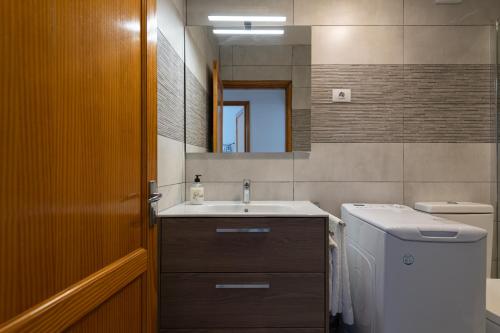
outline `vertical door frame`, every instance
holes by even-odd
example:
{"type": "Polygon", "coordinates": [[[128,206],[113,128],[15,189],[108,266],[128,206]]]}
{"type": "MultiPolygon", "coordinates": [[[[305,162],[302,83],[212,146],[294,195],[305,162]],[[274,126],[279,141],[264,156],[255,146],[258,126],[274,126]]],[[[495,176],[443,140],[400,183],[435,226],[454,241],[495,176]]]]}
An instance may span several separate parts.
{"type": "Polygon", "coordinates": [[[143,246],[147,251],[148,259],[146,272],[142,275],[142,332],[154,332],[158,331],[158,243],[158,225],[150,222],[148,197],[149,193],[148,182],[157,180],[157,16],[156,12],[157,8],[156,0],[142,0],[141,33],[141,70],[142,74],[141,90],[142,100],[141,104],[142,122],[142,180],[141,184],[142,200],[141,212],[143,233],[142,240],[143,246]]]}
{"type": "Polygon", "coordinates": [[[218,61],[214,59],[213,63],[212,82],[213,95],[212,116],[212,152],[222,152],[222,138],[223,120],[222,113],[224,102],[224,95],[223,97],[224,86],[220,76],[220,66],[218,61]]]}

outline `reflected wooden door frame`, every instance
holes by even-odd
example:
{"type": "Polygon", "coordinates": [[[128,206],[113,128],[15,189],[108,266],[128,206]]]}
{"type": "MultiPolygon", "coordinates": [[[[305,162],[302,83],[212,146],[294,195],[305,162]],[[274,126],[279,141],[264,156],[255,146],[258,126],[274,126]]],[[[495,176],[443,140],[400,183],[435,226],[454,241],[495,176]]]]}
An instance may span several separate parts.
{"type": "Polygon", "coordinates": [[[222,81],[222,85],[224,89],[285,89],[285,152],[292,152],[292,81],[288,80],[272,80],[250,81],[228,80],[222,81]]]}
{"type": "MultiPolygon", "coordinates": [[[[241,106],[244,108],[245,128],[245,152],[250,152],[251,150],[250,137],[250,102],[248,101],[224,101],[222,106],[241,106]]],[[[223,109],[221,115],[223,118],[223,114],[224,110],[223,109]]]]}

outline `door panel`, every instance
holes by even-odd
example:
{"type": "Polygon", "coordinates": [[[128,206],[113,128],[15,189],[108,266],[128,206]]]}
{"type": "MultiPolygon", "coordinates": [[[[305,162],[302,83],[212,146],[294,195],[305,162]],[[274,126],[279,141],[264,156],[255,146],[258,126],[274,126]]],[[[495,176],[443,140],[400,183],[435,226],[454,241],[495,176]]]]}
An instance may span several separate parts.
{"type": "MultiPolygon", "coordinates": [[[[6,327],[1,325],[31,308],[29,314],[43,316],[38,306],[63,290],[76,300],[93,294],[73,293],[75,286],[83,285],[91,275],[101,270],[105,271],[142,248],[148,249],[145,225],[147,221],[142,216],[146,175],[145,130],[143,123],[145,111],[145,66],[144,35],[141,31],[146,1],[137,0],[35,1],[3,1],[0,5],[2,32],[0,43],[2,51],[0,87],[4,97],[0,99],[0,184],[0,296],[0,332],[6,327]]],[[[92,321],[97,325],[120,324],[130,328],[140,327],[145,295],[147,251],[143,250],[143,265],[135,267],[134,274],[116,276],[123,284],[114,296],[91,298],[93,306],[80,308],[77,318],[96,308],[79,323],[72,323],[72,329],[91,331],[92,321]]],[[[108,280],[110,287],[117,284],[108,280]]],[[[58,317],[66,315],[65,310],[58,317]]]]}
{"type": "Polygon", "coordinates": [[[114,332],[139,332],[141,329],[141,303],[133,303],[141,294],[141,279],[136,279],[129,285],[115,294],[105,302],[101,306],[84,317],[77,324],[70,327],[67,331],[72,333],[85,332],[101,332],[105,333],[114,332]],[[125,318],[129,318],[129,320],[122,320],[125,318]]]}

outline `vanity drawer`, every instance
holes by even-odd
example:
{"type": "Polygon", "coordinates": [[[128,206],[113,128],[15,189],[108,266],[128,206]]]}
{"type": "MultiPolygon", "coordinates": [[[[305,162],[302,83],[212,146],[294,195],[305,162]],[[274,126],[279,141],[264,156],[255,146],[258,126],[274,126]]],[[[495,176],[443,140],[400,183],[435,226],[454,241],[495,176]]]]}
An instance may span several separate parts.
{"type": "Polygon", "coordinates": [[[161,271],[166,272],[325,272],[326,242],[326,218],[210,218],[169,218],[162,221],[162,244],[161,271]]]}
{"type": "Polygon", "coordinates": [[[162,274],[161,281],[161,300],[160,319],[162,328],[266,328],[302,328],[306,327],[323,328],[325,323],[325,274],[317,273],[257,274],[252,273],[234,274],[201,274],[191,273],[171,274],[162,274]]]}

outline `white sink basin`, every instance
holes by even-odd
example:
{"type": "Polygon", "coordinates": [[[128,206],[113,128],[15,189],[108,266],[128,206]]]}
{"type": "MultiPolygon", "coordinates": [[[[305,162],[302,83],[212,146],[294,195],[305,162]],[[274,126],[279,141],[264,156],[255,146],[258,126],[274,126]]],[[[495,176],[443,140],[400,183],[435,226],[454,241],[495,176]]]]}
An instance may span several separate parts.
{"type": "Polygon", "coordinates": [[[216,204],[210,203],[205,205],[202,209],[207,212],[222,213],[266,213],[274,214],[279,213],[285,213],[289,212],[292,208],[290,206],[278,204],[257,204],[253,203],[247,204],[238,203],[230,204],[220,203],[222,204],[216,204]]]}
{"type": "Polygon", "coordinates": [[[188,202],[180,204],[168,209],[159,212],[159,217],[201,216],[243,216],[247,215],[252,216],[325,216],[328,214],[310,202],[306,201],[254,201],[248,204],[244,204],[238,201],[233,202],[223,201],[208,201],[201,205],[192,205],[188,202]]]}

